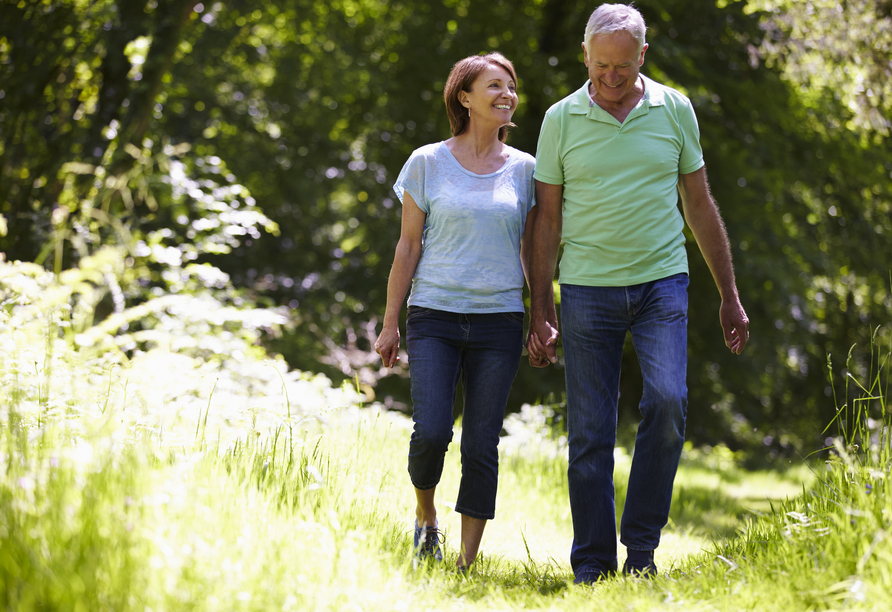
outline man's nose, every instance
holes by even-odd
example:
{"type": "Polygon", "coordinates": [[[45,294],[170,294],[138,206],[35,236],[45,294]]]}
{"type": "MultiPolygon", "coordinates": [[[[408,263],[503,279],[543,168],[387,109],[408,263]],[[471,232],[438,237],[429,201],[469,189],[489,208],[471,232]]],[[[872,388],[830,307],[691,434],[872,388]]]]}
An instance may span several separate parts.
{"type": "Polygon", "coordinates": [[[623,78],[622,74],[617,70],[611,70],[607,72],[605,80],[609,85],[614,86],[621,82],[623,78]]]}

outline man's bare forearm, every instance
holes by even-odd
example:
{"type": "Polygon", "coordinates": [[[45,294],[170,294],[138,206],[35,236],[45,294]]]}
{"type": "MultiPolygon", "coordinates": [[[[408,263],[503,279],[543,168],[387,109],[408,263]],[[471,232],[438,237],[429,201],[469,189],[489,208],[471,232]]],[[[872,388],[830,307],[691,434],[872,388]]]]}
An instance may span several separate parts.
{"type": "Polygon", "coordinates": [[[537,215],[534,229],[531,283],[531,318],[556,322],[553,288],[553,283],[561,237],[562,225],[562,186],[543,183],[536,181],[537,205],[540,209],[537,215]]]}
{"type": "Polygon", "coordinates": [[[734,300],[738,298],[729,241],[726,229],[714,200],[708,188],[705,168],[689,175],[682,175],[679,185],[686,219],[715,282],[722,299],[734,300]]]}

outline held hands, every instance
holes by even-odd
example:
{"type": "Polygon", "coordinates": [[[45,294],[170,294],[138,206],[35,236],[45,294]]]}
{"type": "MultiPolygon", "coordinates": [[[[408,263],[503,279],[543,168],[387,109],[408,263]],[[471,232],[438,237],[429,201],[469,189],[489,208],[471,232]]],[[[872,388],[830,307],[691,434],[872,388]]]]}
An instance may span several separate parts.
{"type": "Polygon", "coordinates": [[[560,335],[556,327],[549,322],[543,319],[531,320],[529,336],[527,343],[527,347],[529,354],[529,362],[532,367],[543,368],[551,364],[557,363],[556,348],[557,339],[560,335]]]}
{"type": "Polygon", "coordinates": [[[738,298],[732,301],[727,301],[723,300],[720,309],[720,322],[722,326],[726,346],[730,349],[732,353],[739,355],[743,350],[749,339],[749,320],[738,298]]]}
{"type": "Polygon", "coordinates": [[[377,339],[374,346],[376,352],[381,356],[384,367],[394,367],[399,360],[400,335],[398,328],[392,328],[384,327],[377,339]]]}

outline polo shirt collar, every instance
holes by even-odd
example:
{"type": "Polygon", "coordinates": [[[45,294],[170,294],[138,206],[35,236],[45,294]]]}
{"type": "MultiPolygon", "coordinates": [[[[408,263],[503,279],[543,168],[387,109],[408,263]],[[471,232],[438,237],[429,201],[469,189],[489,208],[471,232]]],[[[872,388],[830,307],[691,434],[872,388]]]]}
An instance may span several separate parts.
{"type": "Polygon", "coordinates": [[[665,105],[665,91],[661,85],[643,75],[640,75],[645,85],[645,94],[644,99],[648,106],[652,107],[665,105]]]}
{"type": "Polygon", "coordinates": [[[580,114],[584,115],[588,113],[590,107],[592,102],[588,92],[590,83],[590,80],[587,79],[584,85],[572,95],[569,112],[571,114],[580,114]]]}
{"type": "MultiPolygon", "coordinates": [[[[645,92],[643,97],[638,103],[630,115],[639,114],[641,108],[646,114],[647,108],[665,105],[665,93],[662,87],[656,82],[640,73],[645,87],[645,92]]],[[[572,95],[569,113],[576,114],[587,115],[592,106],[596,106],[589,95],[589,86],[591,82],[587,79],[584,85],[572,95]]],[[[610,115],[598,107],[598,110],[610,115]]]]}

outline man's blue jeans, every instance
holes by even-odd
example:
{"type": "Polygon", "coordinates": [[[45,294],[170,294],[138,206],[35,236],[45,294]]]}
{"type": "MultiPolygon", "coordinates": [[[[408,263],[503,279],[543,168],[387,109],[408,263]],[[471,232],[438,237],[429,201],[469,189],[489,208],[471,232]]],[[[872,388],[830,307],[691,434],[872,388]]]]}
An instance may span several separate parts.
{"type": "Polygon", "coordinates": [[[627,287],[600,287],[561,285],[561,315],[567,394],[569,442],[569,487],[574,536],[570,559],[577,581],[589,581],[617,569],[616,530],[613,475],[621,362],[626,334],[630,331],[643,376],[643,393],[639,407],[643,418],[638,429],[620,532],[622,544],[633,550],[653,550],[659,545],[660,531],[668,521],[674,479],[683,446],[687,401],[686,373],[687,359],[687,274],[679,274],[664,279],[627,287]]]}
{"type": "Polygon", "coordinates": [[[480,519],[494,519],[498,474],[498,447],[509,391],[518,369],[523,346],[523,313],[463,314],[410,306],[407,317],[407,348],[409,360],[414,427],[410,442],[408,468],[412,484],[420,490],[432,489],[440,482],[445,454],[453,434],[453,408],[458,380],[461,375],[464,395],[461,446],[462,476],[455,510],[461,514],[480,519]]]}

